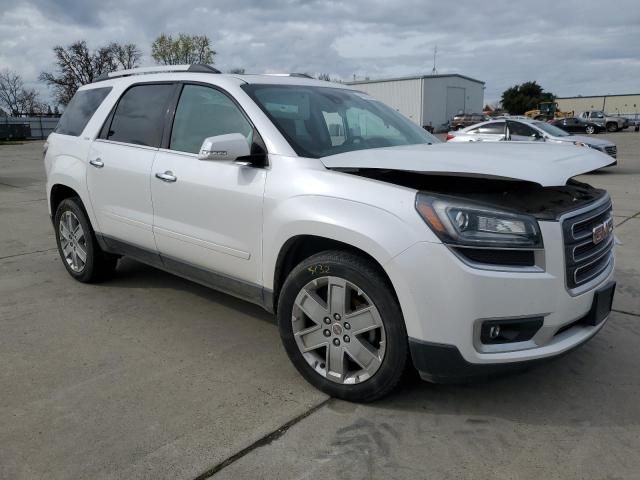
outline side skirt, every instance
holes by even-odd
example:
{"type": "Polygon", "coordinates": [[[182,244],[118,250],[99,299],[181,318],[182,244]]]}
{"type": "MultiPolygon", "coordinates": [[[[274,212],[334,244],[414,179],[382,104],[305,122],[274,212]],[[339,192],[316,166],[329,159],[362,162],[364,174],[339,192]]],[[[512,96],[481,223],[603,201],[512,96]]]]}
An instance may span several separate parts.
{"type": "Polygon", "coordinates": [[[206,269],[169,257],[161,255],[155,252],[103,235],[96,233],[96,237],[101,248],[108,253],[129,257],[135,260],[202,285],[233,296],[258,305],[273,314],[273,292],[259,285],[244,281],[221,273],[206,269]]]}

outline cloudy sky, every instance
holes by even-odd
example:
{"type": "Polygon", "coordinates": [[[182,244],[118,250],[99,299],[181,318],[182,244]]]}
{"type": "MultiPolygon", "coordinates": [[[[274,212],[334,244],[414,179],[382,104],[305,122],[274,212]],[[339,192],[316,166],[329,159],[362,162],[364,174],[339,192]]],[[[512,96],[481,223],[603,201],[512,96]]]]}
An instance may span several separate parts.
{"type": "Polygon", "coordinates": [[[379,78],[431,72],[434,46],[438,45],[437,68],[439,73],[456,72],[486,81],[485,101],[496,101],[506,87],[529,80],[536,80],[546,89],[560,96],[626,93],[640,93],[640,0],[571,0],[501,1],[457,0],[453,2],[418,0],[132,0],[125,2],[106,0],[0,0],[0,69],[8,68],[20,73],[28,84],[40,89],[46,99],[47,89],[36,82],[40,71],[52,68],[52,47],[83,39],[93,48],[114,41],[136,43],[145,54],[143,63],[151,66],[150,44],[160,32],[205,34],[210,37],[217,52],[216,63],[222,70],[241,66],[249,72],[325,72],[343,79],[352,79],[353,75],[379,78]]]}

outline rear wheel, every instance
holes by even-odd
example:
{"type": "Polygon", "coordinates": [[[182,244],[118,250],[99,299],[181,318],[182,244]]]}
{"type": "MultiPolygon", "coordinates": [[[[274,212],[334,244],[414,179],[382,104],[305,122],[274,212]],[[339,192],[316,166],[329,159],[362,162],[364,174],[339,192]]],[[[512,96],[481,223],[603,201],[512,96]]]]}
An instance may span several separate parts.
{"type": "Polygon", "coordinates": [[[342,251],[328,251],[310,257],[295,267],[283,285],[278,304],[278,319],[280,334],[287,353],[299,372],[312,384],[329,395],[351,401],[373,401],[391,392],[402,378],[408,359],[407,335],[401,311],[388,282],[375,264],[357,255],[342,251]]]}
{"type": "Polygon", "coordinates": [[[606,128],[608,132],[615,132],[618,130],[618,126],[617,123],[613,122],[611,122],[606,124],[606,128]]]}
{"type": "Polygon", "coordinates": [[[86,213],[79,198],[74,197],[63,200],[57,208],[54,220],[56,239],[59,253],[65,267],[70,275],[78,281],[89,283],[103,280],[114,272],[118,257],[105,253],[100,249],[86,213]]]}
{"type": "Polygon", "coordinates": [[[595,132],[595,127],[592,125],[587,125],[585,128],[585,133],[590,134],[594,134],[595,132]]]}

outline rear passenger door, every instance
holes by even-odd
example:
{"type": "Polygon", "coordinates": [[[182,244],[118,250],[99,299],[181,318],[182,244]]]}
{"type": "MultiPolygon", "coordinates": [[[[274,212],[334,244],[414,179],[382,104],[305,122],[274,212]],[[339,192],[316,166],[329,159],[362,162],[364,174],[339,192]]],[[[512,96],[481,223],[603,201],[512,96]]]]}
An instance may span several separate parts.
{"type": "Polygon", "coordinates": [[[240,132],[251,144],[254,127],[241,109],[228,94],[210,85],[185,83],[182,88],[170,132],[155,159],[151,180],[151,190],[154,209],[153,228],[158,249],[166,266],[187,276],[233,293],[246,287],[241,296],[251,296],[262,281],[260,267],[261,259],[263,196],[267,169],[241,165],[230,161],[199,160],[197,154],[206,137],[240,132]]]}
{"type": "Polygon", "coordinates": [[[171,83],[153,83],[149,84],[134,84],[126,90],[105,122],[98,139],[94,142],[89,154],[89,165],[87,169],[87,184],[93,208],[97,218],[99,233],[105,237],[107,242],[121,242],[135,248],[138,256],[150,253],[149,261],[158,256],[152,229],[153,211],[151,202],[150,179],[152,165],[161,141],[168,106],[176,85],[171,83]]]}

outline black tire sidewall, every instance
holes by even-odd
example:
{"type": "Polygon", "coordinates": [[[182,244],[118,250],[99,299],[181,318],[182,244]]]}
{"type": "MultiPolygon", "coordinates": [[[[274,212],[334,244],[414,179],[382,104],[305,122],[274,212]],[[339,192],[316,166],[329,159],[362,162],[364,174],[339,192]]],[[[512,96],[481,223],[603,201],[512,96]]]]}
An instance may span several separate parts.
{"type": "Polygon", "coordinates": [[[57,247],[64,266],[70,275],[74,278],[82,282],[87,282],[94,277],[94,271],[96,267],[96,261],[97,247],[92,229],[84,209],[76,198],[69,198],[62,201],[57,208],[54,219],[54,224],[57,247]],[[65,211],[71,211],[78,219],[84,232],[86,241],[86,255],[87,257],[84,269],[80,272],[73,271],[68,264],[64,256],[61,245],[59,225],[61,216],[65,211]]]}
{"type": "Polygon", "coordinates": [[[400,308],[392,292],[392,288],[382,275],[368,262],[356,255],[340,252],[325,252],[311,257],[304,261],[293,270],[284,284],[279,298],[277,315],[280,335],[285,348],[292,362],[306,380],[329,395],[351,401],[363,402],[376,400],[390,392],[398,383],[404,372],[408,356],[407,334],[400,308]],[[372,377],[361,383],[353,385],[342,385],[326,379],[316,372],[307,362],[297,346],[292,329],[292,311],[295,299],[302,288],[315,278],[326,275],[341,277],[355,284],[363,290],[379,311],[385,328],[386,342],[385,356],[379,369],[372,377]],[[329,269],[328,274],[315,274],[308,268],[314,265],[321,265],[329,269]]]}

